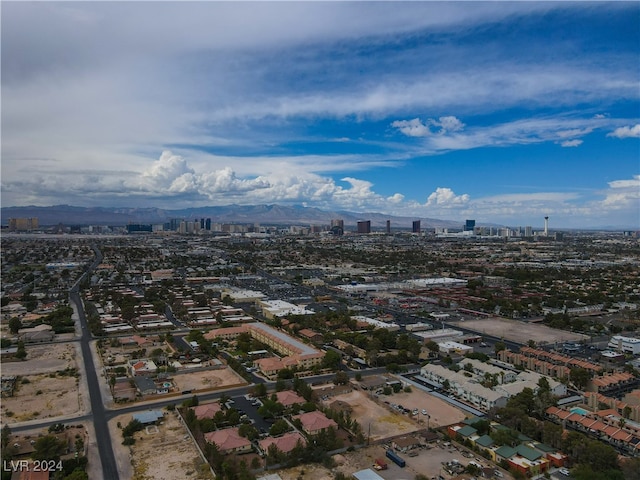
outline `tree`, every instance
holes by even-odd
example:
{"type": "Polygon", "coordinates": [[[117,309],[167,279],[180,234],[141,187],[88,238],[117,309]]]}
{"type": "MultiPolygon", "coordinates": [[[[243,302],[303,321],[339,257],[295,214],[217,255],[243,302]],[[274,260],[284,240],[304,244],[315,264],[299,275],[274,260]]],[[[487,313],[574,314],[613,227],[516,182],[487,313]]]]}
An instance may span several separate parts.
{"type": "Polygon", "coordinates": [[[571,381],[578,389],[582,390],[585,388],[591,377],[589,371],[583,368],[571,368],[569,377],[571,381]]]}
{"type": "Polygon", "coordinates": [[[285,433],[290,430],[289,424],[288,424],[286,420],[282,419],[279,419],[274,422],[269,430],[269,434],[272,436],[277,436],[282,434],[285,433]]]}
{"type": "Polygon", "coordinates": [[[27,356],[27,354],[24,342],[20,340],[17,345],[17,350],[15,356],[17,358],[20,360],[24,360],[27,356]]]}
{"type": "Polygon", "coordinates": [[[259,437],[259,433],[257,429],[253,425],[249,424],[241,424],[238,428],[238,432],[241,437],[244,437],[252,441],[259,437]]]}
{"type": "Polygon", "coordinates": [[[1,437],[1,450],[5,450],[9,443],[11,432],[11,430],[8,424],[5,424],[2,428],[0,435],[1,437]]]}
{"type": "Polygon", "coordinates": [[[36,460],[59,460],[61,455],[63,455],[66,451],[66,443],[53,435],[47,435],[37,439],[34,446],[35,450],[32,457],[36,460]]]}
{"type": "Polygon", "coordinates": [[[504,342],[500,341],[494,345],[494,350],[496,355],[501,351],[505,350],[506,349],[506,345],[504,342]]]}
{"type": "Polygon", "coordinates": [[[261,398],[267,395],[267,388],[266,384],[262,383],[258,383],[251,389],[251,393],[254,397],[261,398]]]}
{"type": "Polygon", "coordinates": [[[338,372],[337,372],[334,378],[333,383],[336,385],[345,385],[349,383],[349,378],[347,373],[342,371],[338,372]]]}
{"type": "Polygon", "coordinates": [[[11,317],[8,324],[10,330],[12,334],[17,334],[20,328],[21,329],[22,328],[22,324],[20,319],[17,317],[11,317]]]}
{"type": "Polygon", "coordinates": [[[341,362],[341,355],[333,350],[329,349],[326,353],[322,361],[322,367],[328,369],[335,370],[339,369],[341,362]]]}

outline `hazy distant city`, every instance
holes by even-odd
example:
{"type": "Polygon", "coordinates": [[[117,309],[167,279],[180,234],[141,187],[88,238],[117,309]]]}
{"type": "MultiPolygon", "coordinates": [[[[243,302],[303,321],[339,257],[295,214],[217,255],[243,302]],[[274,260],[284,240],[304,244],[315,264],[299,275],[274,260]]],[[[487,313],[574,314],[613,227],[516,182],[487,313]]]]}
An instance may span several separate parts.
{"type": "Polygon", "coordinates": [[[45,458],[52,478],[182,478],[188,472],[194,478],[293,478],[309,474],[316,478],[465,478],[481,474],[488,478],[522,478],[544,474],[556,478],[633,478],[640,456],[640,337],[640,260],[637,231],[590,232],[479,227],[471,218],[456,228],[424,228],[416,219],[408,229],[374,228],[365,219],[348,228],[341,218],[321,226],[220,223],[208,218],[153,224],[45,226],[33,217],[10,219],[2,234],[2,412],[5,476],[36,468],[45,458]],[[571,448],[572,442],[589,447],[590,455],[571,448]]]}
{"type": "Polygon", "coordinates": [[[2,108],[0,243],[1,480],[478,480],[640,480],[640,39],[639,2],[72,2],[2,2],[1,28],[2,108]]]}

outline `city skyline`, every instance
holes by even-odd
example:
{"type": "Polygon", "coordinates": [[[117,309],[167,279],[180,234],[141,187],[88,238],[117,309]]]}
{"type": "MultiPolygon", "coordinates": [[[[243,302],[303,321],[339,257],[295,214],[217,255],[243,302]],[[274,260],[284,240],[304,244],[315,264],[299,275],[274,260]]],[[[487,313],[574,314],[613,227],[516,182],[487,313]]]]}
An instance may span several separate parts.
{"type": "Polygon", "coordinates": [[[639,227],[640,223],[640,107],[638,57],[640,4],[633,2],[607,3],[502,2],[318,3],[131,2],[96,3],[54,2],[28,3],[6,2],[2,14],[2,206],[56,205],[182,208],[218,205],[278,204],[449,220],[474,219],[480,223],[538,226],[548,215],[554,228],[639,227]]]}

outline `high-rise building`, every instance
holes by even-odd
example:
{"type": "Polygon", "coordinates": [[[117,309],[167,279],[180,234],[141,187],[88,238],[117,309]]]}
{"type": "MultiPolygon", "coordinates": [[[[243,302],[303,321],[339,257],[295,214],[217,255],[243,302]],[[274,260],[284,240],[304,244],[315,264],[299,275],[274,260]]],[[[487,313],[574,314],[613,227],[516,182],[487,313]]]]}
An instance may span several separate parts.
{"type": "Polygon", "coordinates": [[[386,232],[387,234],[391,234],[391,222],[392,221],[388,220],[386,222],[386,232]]]}
{"type": "Polygon", "coordinates": [[[205,221],[205,230],[207,231],[211,231],[211,218],[207,218],[205,221]]]}
{"type": "Polygon", "coordinates": [[[525,229],[525,237],[532,237],[533,235],[533,231],[531,226],[526,226],[525,229]]]}
{"type": "Polygon", "coordinates": [[[149,233],[153,231],[153,226],[150,224],[128,224],[127,227],[127,232],[130,233],[149,233]]]}
{"type": "Polygon", "coordinates": [[[9,218],[9,231],[26,231],[37,230],[39,226],[39,222],[37,217],[33,217],[29,218],[9,218]]]}
{"type": "Polygon", "coordinates": [[[473,220],[467,219],[465,222],[464,231],[474,231],[475,225],[475,220],[473,220]]]}
{"type": "Polygon", "coordinates": [[[332,219],[331,222],[330,233],[333,235],[340,236],[344,234],[344,221],[341,219],[332,219]]]}
{"type": "Polygon", "coordinates": [[[550,217],[546,216],[544,218],[544,236],[548,236],[548,222],[549,218],[550,217]]]}
{"type": "Polygon", "coordinates": [[[414,222],[413,220],[412,231],[414,233],[418,233],[418,235],[421,231],[421,221],[419,220],[415,220],[414,222]]]}
{"type": "Polygon", "coordinates": [[[358,221],[357,224],[357,233],[362,234],[367,234],[371,233],[371,222],[372,221],[369,220],[365,221],[358,221]]]}

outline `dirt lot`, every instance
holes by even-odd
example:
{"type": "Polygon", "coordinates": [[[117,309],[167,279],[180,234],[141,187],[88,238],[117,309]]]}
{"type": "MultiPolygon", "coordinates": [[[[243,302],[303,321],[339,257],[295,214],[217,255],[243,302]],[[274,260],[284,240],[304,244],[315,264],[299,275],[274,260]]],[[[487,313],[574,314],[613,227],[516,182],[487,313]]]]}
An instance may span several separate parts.
{"type": "MultiPolygon", "coordinates": [[[[464,420],[467,416],[464,412],[442,400],[416,388],[412,388],[411,393],[402,392],[387,396],[381,395],[379,400],[402,405],[402,406],[411,410],[417,409],[421,412],[424,408],[429,416],[429,427],[434,428],[453,424],[464,420]]],[[[426,427],[426,416],[421,413],[417,416],[412,418],[423,426],[422,428],[426,427]]]]}
{"type": "Polygon", "coordinates": [[[74,414],[80,412],[82,407],[79,393],[78,380],[73,376],[62,376],[51,374],[23,376],[21,381],[19,381],[13,397],[4,398],[1,405],[2,419],[3,423],[8,420],[12,422],[19,422],[36,419],[42,419],[74,414]],[[27,383],[23,383],[26,379],[27,383]]]}
{"type": "Polygon", "coordinates": [[[222,386],[243,385],[248,383],[234,371],[229,367],[222,369],[201,371],[192,373],[178,374],[174,375],[172,379],[176,385],[179,391],[189,390],[196,391],[224,387],[222,386]]]}
{"type": "MultiPolygon", "coordinates": [[[[453,447],[443,448],[435,445],[428,450],[420,450],[418,456],[410,457],[405,454],[399,454],[407,463],[406,468],[400,468],[385,457],[385,449],[381,446],[373,446],[357,450],[357,451],[334,456],[337,465],[332,472],[319,465],[306,465],[277,472],[283,480],[297,480],[301,476],[306,480],[323,480],[333,478],[336,472],[341,472],[349,478],[355,472],[372,467],[373,462],[378,458],[385,459],[389,469],[375,472],[386,480],[414,479],[417,474],[422,474],[429,477],[441,475],[445,478],[452,478],[442,468],[442,462],[447,462],[456,459],[465,466],[473,459],[462,456],[460,451],[453,447]]],[[[480,463],[484,466],[495,466],[483,458],[480,463]]],[[[509,474],[502,470],[504,480],[513,479],[509,474]]]]}
{"type": "Polygon", "coordinates": [[[369,435],[369,427],[371,441],[387,438],[393,436],[416,431],[425,428],[412,421],[408,417],[392,412],[391,410],[369,398],[365,392],[359,390],[355,390],[349,393],[332,397],[322,403],[327,405],[336,400],[340,400],[349,403],[353,409],[352,418],[356,419],[360,424],[365,435],[369,435]]]}
{"type": "Polygon", "coordinates": [[[65,343],[61,344],[54,344],[26,346],[27,358],[25,361],[2,361],[2,373],[4,376],[15,375],[30,375],[38,373],[47,373],[54,372],[68,368],[76,368],[76,344],[72,343],[65,343]]]}
{"type": "Polygon", "coordinates": [[[551,328],[541,324],[531,324],[515,320],[511,320],[494,317],[494,318],[471,320],[466,320],[463,322],[449,322],[453,325],[456,325],[500,338],[524,344],[533,339],[537,343],[545,342],[549,343],[571,341],[578,341],[590,338],[584,335],[551,328]]]}
{"type": "Polygon", "coordinates": [[[123,415],[113,419],[110,423],[114,448],[121,478],[131,478],[155,480],[180,480],[191,479],[195,480],[214,479],[207,466],[203,463],[194,445],[185,428],[179,421],[175,413],[167,412],[161,424],[156,427],[151,426],[144,430],[135,434],[136,443],[130,447],[121,445],[122,439],[121,431],[117,427],[117,422],[124,426],[132,419],[131,415],[123,415]]]}

